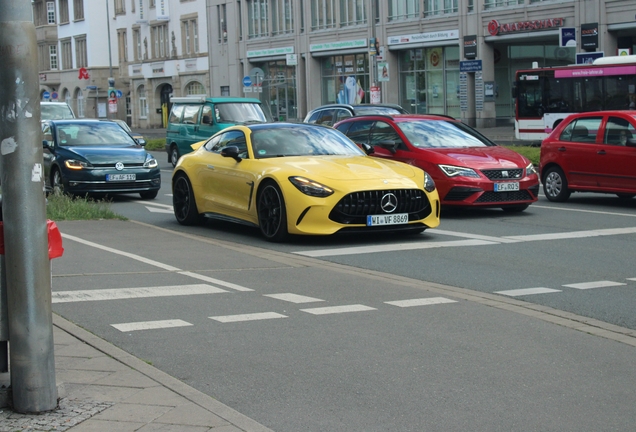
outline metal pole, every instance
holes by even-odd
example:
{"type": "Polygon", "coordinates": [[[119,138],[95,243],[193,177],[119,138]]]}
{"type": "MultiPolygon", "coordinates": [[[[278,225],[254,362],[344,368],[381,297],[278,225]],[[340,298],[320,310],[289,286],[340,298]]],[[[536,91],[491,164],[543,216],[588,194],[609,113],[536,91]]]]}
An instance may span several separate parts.
{"type": "Polygon", "coordinates": [[[33,22],[31,1],[26,0],[0,1],[0,50],[3,65],[0,70],[0,177],[2,188],[6,275],[10,349],[10,376],[14,410],[23,413],[34,413],[54,410],[57,406],[51,300],[51,283],[42,165],[43,158],[42,137],[40,122],[39,81],[36,34],[33,22]]]}

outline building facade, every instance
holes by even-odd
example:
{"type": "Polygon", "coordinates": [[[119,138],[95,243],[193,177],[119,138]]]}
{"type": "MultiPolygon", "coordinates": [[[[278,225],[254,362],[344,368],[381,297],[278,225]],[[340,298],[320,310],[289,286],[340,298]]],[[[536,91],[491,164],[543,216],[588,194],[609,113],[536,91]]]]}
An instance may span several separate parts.
{"type": "MultiPolygon", "coordinates": [[[[412,112],[449,115],[481,128],[511,123],[515,109],[511,91],[515,71],[522,68],[574,64],[578,54],[591,53],[608,56],[623,52],[636,53],[636,1],[624,0],[346,0],[102,0],[110,6],[110,29],[117,85],[130,101],[122,106],[130,123],[136,127],[158,127],[165,125],[170,95],[207,94],[211,96],[247,96],[260,98],[278,120],[298,120],[318,105],[337,102],[398,103],[412,112]]],[[[62,3],[82,4],[82,0],[37,1],[41,23],[37,33],[44,38],[41,61],[46,78],[60,81],[41,82],[45,88],[69,88],[72,100],[79,86],[63,85],[59,65],[62,41],[70,38],[72,54],[77,52],[76,33],[63,31],[65,25],[59,20],[57,37],[47,14],[50,2],[60,10],[62,3]],[[58,69],[52,69],[51,44],[58,37],[58,69]]],[[[87,54],[90,76],[104,69],[104,37],[96,36],[102,43],[93,57],[87,54]]],[[[103,9],[97,17],[86,16],[85,21],[91,20],[90,31],[106,34],[103,9]]],[[[79,77],[76,61],[72,72],[79,77]]]]}

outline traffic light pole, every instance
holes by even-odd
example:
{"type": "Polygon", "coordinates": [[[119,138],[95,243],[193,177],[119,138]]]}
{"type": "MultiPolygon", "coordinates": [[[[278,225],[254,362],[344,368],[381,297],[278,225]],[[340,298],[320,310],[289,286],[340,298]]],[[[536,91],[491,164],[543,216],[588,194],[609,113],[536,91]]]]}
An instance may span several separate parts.
{"type": "Polygon", "coordinates": [[[13,405],[15,411],[23,413],[35,413],[53,410],[57,407],[51,299],[51,281],[42,165],[43,161],[42,135],[40,122],[39,81],[36,34],[32,16],[32,3],[28,0],[0,1],[0,54],[2,61],[0,72],[0,182],[2,190],[2,199],[9,336],[9,364],[13,405]]]}

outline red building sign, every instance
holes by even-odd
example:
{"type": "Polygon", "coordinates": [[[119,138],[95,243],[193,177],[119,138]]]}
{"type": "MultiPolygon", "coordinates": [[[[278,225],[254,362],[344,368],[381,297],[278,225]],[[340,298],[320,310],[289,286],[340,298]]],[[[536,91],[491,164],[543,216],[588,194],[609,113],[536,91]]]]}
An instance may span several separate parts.
{"type": "Polygon", "coordinates": [[[488,25],[488,32],[493,36],[510,33],[517,32],[531,31],[561,27],[564,25],[564,18],[554,18],[550,19],[525,21],[501,24],[496,20],[491,20],[488,25]]]}

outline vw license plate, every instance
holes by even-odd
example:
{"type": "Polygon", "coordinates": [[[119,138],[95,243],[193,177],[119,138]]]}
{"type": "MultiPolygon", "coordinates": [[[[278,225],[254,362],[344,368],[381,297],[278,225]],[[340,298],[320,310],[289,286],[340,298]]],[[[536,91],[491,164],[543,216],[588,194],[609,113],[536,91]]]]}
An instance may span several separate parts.
{"type": "Polygon", "coordinates": [[[408,223],[408,213],[404,213],[400,214],[374,215],[367,215],[367,226],[389,225],[404,224],[408,223]]]}
{"type": "Polygon", "coordinates": [[[506,182],[504,183],[495,183],[494,186],[494,191],[497,192],[514,191],[518,191],[519,189],[519,182],[506,182]]]}
{"type": "Polygon", "coordinates": [[[106,181],[132,181],[136,180],[136,174],[107,174],[106,177],[106,181]]]}

